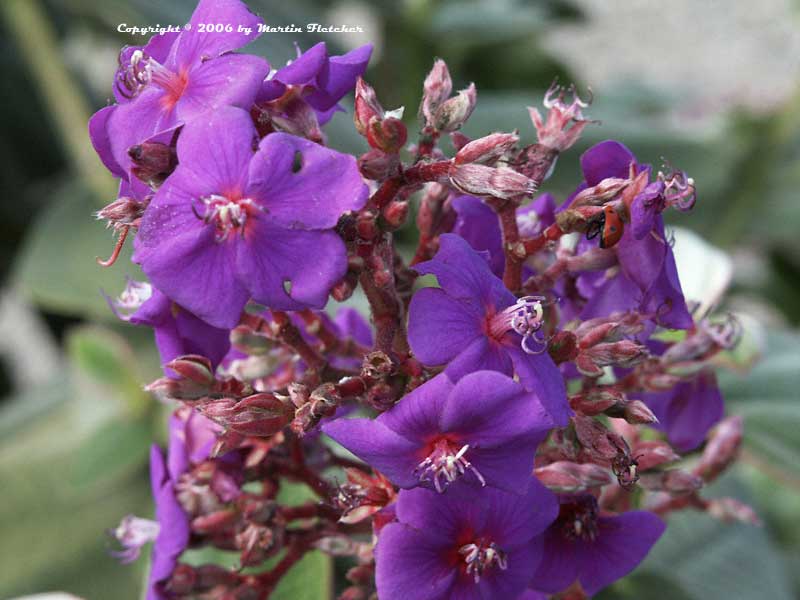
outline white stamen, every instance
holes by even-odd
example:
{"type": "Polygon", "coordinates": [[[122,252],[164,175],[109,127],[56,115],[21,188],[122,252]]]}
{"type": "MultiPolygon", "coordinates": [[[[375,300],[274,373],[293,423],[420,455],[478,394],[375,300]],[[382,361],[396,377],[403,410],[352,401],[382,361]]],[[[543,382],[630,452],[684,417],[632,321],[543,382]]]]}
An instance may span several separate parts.
{"type": "Polygon", "coordinates": [[[465,456],[469,448],[468,444],[463,445],[458,451],[454,452],[453,446],[446,440],[439,440],[430,455],[423,460],[417,467],[416,472],[421,481],[428,481],[432,482],[437,492],[442,493],[448,485],[470,470],[483,486],[487,484],[482,475],[470,462],[465,456]]]}

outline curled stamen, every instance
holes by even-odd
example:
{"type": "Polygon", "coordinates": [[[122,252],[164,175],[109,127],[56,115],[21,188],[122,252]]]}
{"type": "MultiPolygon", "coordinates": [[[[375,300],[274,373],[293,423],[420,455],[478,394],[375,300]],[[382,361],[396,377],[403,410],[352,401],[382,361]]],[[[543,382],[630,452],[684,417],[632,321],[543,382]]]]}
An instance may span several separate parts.
{"type": "Polygon", "coordinates": [[[138,48],[126,47],[119,53],[119,67],[116,74],[116,79],[115,86],[120,95],[126,99],[130,99],[136,96],[141,90],[145,86],[150,82],[152,74],[152,69],[150,57],[142,49],[138,48]]]}
{"type": "Polygon", "coordinates": [[[119,236],[111,255],[108,259],[104,260],[98,256],[96,259],[97,264],[103,267],[110,267],[115,263],[119,256],[126,240],[130,227],[129,225],[123,225],[120,229],[119,236]]]}
{"type": "Polygon", "coordinates": [[[547,346],[547,340],[539,333],[544,323],[544,312],[543,303],[546,299],[542,296],[524,296],[515,303],[493,317],[489,325],[489,334],[494,338],[499,340],[509,331],[513,331],[522,336],[521,347],[527,354],[539,354],[545,351],[547,346]],[[535,341],[536,347],[531,344],[535,341]]]}
{"type": "Polygon", "coordinates": [[[435,443],[432,451],[417,467],[415,472],[421,481],[429,481],[433,484],[437,492],[442,493],[446,487],[468,471],[472,472],[482,486],[486,486],[486,481],[480,472],[470,462],[465,456],[470,447],[466,444],[456,451],[455,445],[444,438],[435,443]]]}
{"type": "Polygon", "coordinates": [[[482,575],[486,570],[496,565],[502,570],[506,570],[508,566],[506,553],[497,546],[494,542],[488,543],[480,540],[479,542],[466,544],[460,547],[458,551],[464,558],[466,565],[466,573],[472,575],[475,583],[479,583],[482,575]]]}
{"type": "Polygon", "coordinates": [[[232,231],[239,229],[244,236],[245,227],[250,213],[260,208],[253,203],[252,199],[246,198],[238,200],[231,200],[223,195],[213,194],[199,199],[204,204],[204,211],[201,215],[193,204],[192,209],[196,217],[208,224],[213,223],[216,229],[215,241],[222,242],[226,240],[232,231]]]}
{"type": "Polygon", "coordinates": [[[664,171],[659,171],[657,179],[663,182],[665,187],[664,197],[667,205],[675,208],[681,211],[687,211],[693,208],[696,202],[696,192],[694,179],[690,177],[683,171],[676,170],[666,161],[664,161],[664,171]]]}
{"type": "Polygon", "coordinates": [[[743,330],[740,322],[733,314],[727,313],[723,322],[712,322],[706,319],[701,325],[706,334],[721,348],[727,350],[731,349],[740,341],[743,330]]]}

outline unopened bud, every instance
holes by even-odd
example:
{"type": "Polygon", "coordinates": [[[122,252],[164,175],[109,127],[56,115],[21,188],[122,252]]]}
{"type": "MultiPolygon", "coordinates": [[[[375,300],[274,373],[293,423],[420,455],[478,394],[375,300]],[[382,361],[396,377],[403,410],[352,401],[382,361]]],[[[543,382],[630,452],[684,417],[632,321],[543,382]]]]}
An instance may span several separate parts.
{"type": "Polygon", "coordinates": [[[442,103],[449,98],[452,90],[452,80],[445,62],[440,59],[436,59],[432,68],[426,77],[423,84],[423,94],[420,108],[420,112],[427,124],[432,125],[434,122],[434,116],[435,112],[442,103]]]}
{"type": "Polygon", "coordinates": [[[536,190],[534,183],[527,177],[507,167],[496,168],[477,164],[465,164],[463,165],[454,165],[451,169],[449,174],[451,183],[462,192],[476,196],[493,197],[503,199],[518,199],[533,194],[536,190]]]}
{"type": "Polygon", "coordinates": [[[398,229],[404,224],[408,216],[409,210],[409,201],[392,201],[384,207],[381,214],[384,224],[384,228],[391,231],[398,229]]]}
{"type": "Polygon", "coordinates": [[[382,150],[371,149],[359,157],[357,162],[360,173],[367,179],[375,181],[381,181],[396,173],[400,162],[397,154],[388,154],[382,150]]]}
{"type": "Polygon", "coordinates": [[[149,200],[141,201],[125,196],[117,199],[98,211],[96,215],[98,219],[107,220],[109,226],[116,228],[127,225],[136,226],[144,213],[145,208],[149,205],[149,200]]]}
{"type": "Polygon", "coordinates": [[[384,114],[384,110],[377,99],[375,90],[360,77],[356,81],[355,92],[354,117],[354,123],[357,130],[362,136],[366,136],[369,125],[373,118],[381,119],[384,114]]]}
{"type": "Polygon", "coordinates": [[[667,442],[657,440],[638,442],[635,446],[633,452],[637,458],[637,461],[640,472],[646,471],[662,465],[678,461],[680,457],[667,442]]]}
{"type": "Polygon", "coordinates": [[[226,428],[244,435],[263,437],[268,437],[278,432],[289,423],[293,415],[293,407],[288,400],[269,393],[259,393],[247,397],[239,401],[226,398],[208,401],[199,407],[203,414],[226,428]]]}
{"type": "Polygon", "coordinates": [[[714,429],[698,464],[693,472],[700,476],[708,483],[717,478],[738,456],[742,441],[743,431],[743,420],[741,416],[731,416],[720,422],[714,429]]]}
{"type": "Polygon", "coordinates": [[[228,529],[239,519],[239,514],[236,510],[230,509],[223,509],[199,516],[195,518],[191,521],[191,528],[193,532],[204,535],[219,533],[228,529]]]}
{"type": "Polygon", "coordinates": [[[588,376],[598,376],[602,374],[602,367],[609,366],[632,367],[646,359],[650,355],[646,347],[630,340],[622,340],[618,342],[597,344],[580,352],[575,362],[579,371],[588,376]]]}
{"type": "Polygon", "coordinates": [[[644,473],[640,475],[639,482],[642,487],[650,491],[660,491],[667,492],[674,495],[681,495],[693,493],[703,487],[703,481],[700,477],[686,471],[679,469],[672,469],[672,470],[644,473]]]}
{"type": "Polygon", "coordinates": [[[372,148],[376,149],[388,154],[395,154],[403,148],[407,140],[407,128],[400,119],[388,116],[381,119],[373,117],[370,121],[366,131],[366,137],[369,144],[372,148]]]}
{"type": "Polygon", "coordinates": [[[433,121],[433,125],[436,130],[444,132],[451,132],[457,130],[467,121],[474,109],[477,101],[477,93],[474,84],[470,84],[468,88],[460,91],[453,97],[447,100],[438,107],[435,113],[433,121]]]}
{"type": "Polygon", "coordinates": [[[631,400],[624,404],[622,412],[622,418],[629,423],[634,424],[653,424],[658,422],[657,418],[650,408],[646,404],[640,400],[631,400]]]}
{"type": "Polygon", "coordinates": [[[591,416],[598,415],[626,401],[624,393],[613,388],[605,387],[593,387],[585,391],[579,392],[570,396],[569,401],[570,406],[574,410],[587,416],[591,416]]]}
{"type": "Polygon", "coordinates": [[[604,486],[613,482],[613,478],[609,470],[593,463],[580,464],[567,461],[558,461],[534,470],[534,474],[542,484],[557,493],[569,494],[582,492],[592,488],[604,486]]]}
{"type": "Polygon", "coordinates": [[[210,386],[215,380],[213,368],[209,359],[203,356],[197,355],[184,355],[172,360],[164,365],[164,367],[173,371],[183,378],[201,385],[210,386]]]}
{"type": "Polygon", "coordinates": [[[267,558],[275,554],[282,548],[284,537],[282,529],[252,523],[236,535],[235,540],[236,545],[241,551],[240,559],[242,566],[252,566],[259,565],[267,558]]]}
{"type": "Polygon", "coordinates": [[[463,146],[456,154],[454,160],[455,164],[465,164],[469,163],[492,164],[504,156],[512,149],[519,139],[518,135],[511,133],[494,133],[470,142],[463,146]]]}
{"type": "Polygon", "coordinates": [[[553,360],[557,364],[574,360],[578,353],[576,336],[571,331],[561,330],[554,335],[550,340],[547,346],[548,352],[553,360]]]}
{"type": "Polygon", "coordinates": [[[736,499],[728,497],[710,499],[707,503],[706,508],[706,512],[716,518],[725,522],[732,522],[736,521],[753,525],[761,525],[761,521],[752,507],[743,503],[736,499]]]}

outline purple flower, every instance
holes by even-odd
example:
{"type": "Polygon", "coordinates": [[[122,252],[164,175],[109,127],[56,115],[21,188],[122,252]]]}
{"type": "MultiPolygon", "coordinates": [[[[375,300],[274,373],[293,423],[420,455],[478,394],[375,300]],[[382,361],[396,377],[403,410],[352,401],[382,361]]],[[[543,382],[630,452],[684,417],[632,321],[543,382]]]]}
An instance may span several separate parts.
{"type": "Polygon", "coordinates": [[[596,498],[589,495],[560,497],[560,508],[558,518],[544,534],[542,556],[530,584],[532,588],[549,593],[559,593],[578,580],[586,593],[590,596],[632,571],[646,556],[665,529],[665,523],[653,513],[642,511],[627,512],[617,516],[600,516],[596,498]]]}
{"type": "Polygon", "coordinates": [[[639,394],[637,397],[645,402],[659,420],[653,427],[665,432],[671,444],[682,452],[689,452],[702,444],[711,428],[719,422],[724,415],[724,402],[713,371],[706,369],[689,381],[680,383],[668,391],[639,394]]]}
{"type": "Polygon", "coordinates": [[[112,309],[118,317],[133,324],[148,326],[154,329],[156,343],[163,365],[180,356],[190,354],[197,354],[207,357],[215,368],[230,349],[229,330],[213,327],[179,306],[150,284],[129,280],[125,290],[116,302],[112,302],[112,309]]]}
{"type": "Polygon", "coordinates": [[[493,486],[517,493],[523,493],[533,467],[536,448],[551,427],[550,419],[536,395],[528,392],[507,376],[491,371],[481,371],[466,375],[455,386],[445,374],[440,374],[411,392],[392,408],[375,419],[339,419],[323,426],[324,432],[404,489],[421,485],[441,492],[456,480],[462,479],[474,484],[493,486]]]}
{"type": "Polygon", "coordinates": [[[332,230],[343,212],[362,208],[369,193],[358,172],[354,158],[282,132],[269,135],[256,146],[257,134],[248,112],[230,106],[185,126],[176,146],[180,165],[159,189],[143,217],[135,243],[134,261],[139,263],[156,288],[206,322],[220,328],[233,328],[249,298],[275,309],[286,310],[324,307],[330,287],[346,273],[347,263],[344,243],[332,230]]]}
{"type": "Polygon", "coordinates": [[[546,351],[545,343],[538,333],[543,324],[543,311],[541,303],[537,297],[516,298],[491,271],[485,257],[475,251],[459,235],[445,234],[440,237],[440,249],[432,260],[414,266],[420,274],[435,274],[441,288],[424,288],[416,292],[410,304],[408,328],[410,345],[417,358],[427,366],[447,365],[445,373],[455,381],[472,372],[480,370],[494,370],[509,375],[516,374],[524,387],[535,392],[556,425],[565,426],[571,412],[567,404],[565,385],[561,374],[546,351]]]}
{"type": "Polygon", "coordinates": [[[372,45],[368,44],[355,49],[342,56],[329,57],[325,43],[321,42],[301,54],[298,47],[298,57],[286,66],[271,73],[263,83],[255,101],[257,106],[255,112],[261,119],[261,110],[269,122],[293,133],[309,135],[313,139],[321,138],[321,133],[318,128],[328,122],[335,112],[344,110],[337,103],[354,88],[356,81],[365,71],[372,52],[372,45]]]}
{"type": "Polygon", "coordinates": [[[525,495],[510,494],[500,490],[456,484],[444,496],[425,489],[401,490],[396,503],[397,522],[387,524],[381,529],[375,551],[377,592],[382,600],[405,600],[409,598],[432,600],[479,598],[488,599],[515,598],[523,592],[529,583],[531,571],[541,558],[541,546],[536,538],[555,518],[558,509],[554,496],[537,481],[532,480],[525,495]]]}
{"type": "MultiPolygon", "coordinates": [[[[502,236],[496,214],[490,207],[474,196],[464,195],[453,198],[452,205],[458,216],[453,231],[467,241],[474,250],[489,252],[491,270],[497,277],[502,277],[504,268],[504,255],[502,247],[502,236]]],[[[522,237],[529,238],[540,234],[555,221],[555,199],[550,193],[544,193],[532,203],[517,210],[517,223],[522,237]]]]}
{"type": "MultiPolygon", "coordinates": [[[[661,205],[657,195],[662,186],[649,184],[633,203],[636,220],[625,228],[622,238],[613,248],[619,264],[616,276],[608,277],[604,271],[582,274],[577,281],[578,289],[587,301],[580,315],[584,320],[618,311],[636,310],[651,315],[657,324],[674,329],[686,329],[693,325],[683,296],[673,253],[665,233],[663,220],[658,209],[661,205]]],[[[581,156],[581,165],[586,181],[575,192],[597,184],[605,178],[629,178],[631,164],[637,165],[634,155],[621,143],[609,140],[595,145],[581,156]]],[[[586,251],[596,246],[596,241],[582,240],[578,251],[586,251]]],[[[568,200],[565,207],[572,201],[568,200]]]]}
{"type": "Polygon", "coordinates": [[[249,109],[269,69],[268,62],[257,56],[230,54],[259,36],[258,25],[263,22],[238,0],[201,0],[193,14],[188,28],[177,34],[169,33],[153,37],[145,47],[126,47],[120,54],[120,66],[116,76],[115,95],[119,103],[100,110],[91,119],[89,125],[90,137],[104,164],[117,176],[126,178],[132,164],[127,154],[129,148],[188,122],[209,111],[214,111],[224,106],[236,106],[249,109]],[[200,25],[232,26],[232,32],[201,32],[200,25]],[[244,28],[250,28],[251,33],[244,33],[244,28]]]}

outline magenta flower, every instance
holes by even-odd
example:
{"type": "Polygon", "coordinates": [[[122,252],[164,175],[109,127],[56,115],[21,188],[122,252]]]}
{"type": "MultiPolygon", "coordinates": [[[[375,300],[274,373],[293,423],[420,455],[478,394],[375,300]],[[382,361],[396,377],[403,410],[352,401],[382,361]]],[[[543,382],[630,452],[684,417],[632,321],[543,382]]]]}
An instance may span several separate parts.
{"type": "Polygon", "coordinates": [[[131,166],[128,149],[166,131],[172,130],[208,112],[228,105],[249,109],[270,67],[263,58],[230,53],[257,38],[262,19],[251,13],[240,0],[201,0],[193,14],[187,28],[178,34],[170,33],[154,36],[145,47],[127,47],[120,54],[120,66],[116,76],[115,93],[118,104],[100,110],[91,119],[89,125],[91,139],[104,164],[117,176],[126,178],[131,166]],[[231,32],[201,32],[199,25],[231,26],[231,32]],[[243,32],[250,27],[251,34],[243,32]]]}
{"type": "Polygon", "coordinates": [[[112,309],[118,317],[133,324],[151,327],[154,331],[155,341],[163,365],[182,355],[195,354],[207,357],[214,367],[220,363],[230,349],[229,330],[216,328],[206,323],[173,302],[162,293],[149,284],[130,280],[118,300],[112,303],[112,309]]]}
{"type": "Polygon", "coordinates": [[[335,112],[344,110],[337,104],[345,95],[354,89],[356,81],[365,71],[373,49],[371,44],[364,45],[341,56],[328,56],[326,44],[322,41],[303,53],[298,52],[298,57],[282,68],[270,74],[267,80],[263,83],[256,99],[256,104],[260,105],[281,99],[288,116],[297,111],[297,107],[288,102],[289,97],[302,101],[303,107],[308,107],[315,113],[317,125],[322,126],[330,120],[335,112]]]}
{"type": "MultiPolygon", "coordinates": [[[[465,195],[453,198],[452,205],[458,216],[452,232],[463,237],[476,251],[489,251],[491,271],[498,277],[502,277],[504,268],[504,255],[502,247],[502,238],[497,216],[493,210],[479,199],[473,196],[465,195]]],[[[541,234],[545,228],[555,222],[555,199],[550,193],[541,194],[534,202],[517,210],[517,223],[521,237],[529,238],[541,234]]],[[[528,271],[527,276],[533,274],[528,271]]]]}
{"type": "Polygon", "coordinates": [[[532,480],[525,495],[511,494],[495,489],[456,484],[443,496],[426,489],[402,490],[396,502],[396,522],[385,525],[380,532],[376,548],[376,584],[379,597],[383,600],[404,600],[411,598],[423,600],[516,598],[526,590],[532,570],[541,558],[541,546],[536,538],[557,516],[557,504],[553,495],[537,481],[532,480]]]}
{"type": "Polygon", "coordinates": [[[440,239],[440,249],[432,260],[414,266],[419,273],[436,275],[441,288],[423,288],[416,292],[409,307],[408,331],[411,348],[418,359],[427,366],[447,365],[445,373],[455,381],[472,372],[480,370],[493,370],[509,375],[516,374],[524,387],[535,392],[556,425],[565,426],[571,412],[567,403],[563,377],[547,353],[544,341],[539,331],[543,325],[543,311],[540,300],[535,297],[516,298],[492,272],[485,258],[472,249],[466,241],[454,234],[443,234],[440,239]]]}
{"type": "Polygon", "coordinates": [[[561,496],[558,518],[543,535],[542,559],[534,569],[530,584],[533,589],[549,593],[559,593],[578,580],[586,593],[591,597],[605,587],[629,573],[642,561],[665,530],[665,523],[654,514],[646,511],[634,511],[614,516],[600,516],[596,499],[589,495],[579,496],[561,496]]]}
{"type": "Polygon", "coordinates": [[[440,374],[411,392],[392,408],[375,419],[338,419],[323,426],[324,432],[402,488],[427,487],[441,492],[456,480],[463,479],[473,484],[493,486],[515,493],[523,493],[533,467],[536,448],[551,427],[550,419],[536,395],[528,392],[507,376],[491,371],[481,371],[466,375],[455,386],[446,375],[440,374]]]}
{"type": "MultiPolygon", "coordinates": [[[[617,275],[608,278],[605,272],[583,273],[577,280],[578,289],[587,301],[579,316],[584,319],[606,315],[616,311],[636,310],[653,316],[655,322],[667,328],[685,329],[693,325],[680,285],[673,253],[665,233],[663,219],[660,214],[665,204],[658,199],[663,186],[649,184],[633,203],[631,226],[625,227],[623,237],[613,248],[619,264],[617,275]]],[[[581,165],[585,179],[576,192],[599,183],[606,178],[629,178],[632,163],[637,169],[648,168],[637,165],[635,157],[622,143],[610,140],[595,145],[581,156],[581,165]]],[[[583,239],[579,245],[579,252],[595,247],[598,241],[583,239]]],[[[568,200],[562,208],[567,208],[572,200],[568,200]]]]}
{"type": "Polygon", "coordinates": [[[270,134],[257,145],[257,134],[248,112],[227,106],[208,117],[186,125],[176,145],[180,165],[159,189],[143,217],[135,243],[134,261],[139,263],[156,288],[206,322],[220,328],[233,328],[249,298],[275,309],[286,310],[324,307],[330,287],[346,273],[347,263],[344,243],[332,230],[342,213],[363,207],[369,193],[358,172],[355,159],[299,138],[281,133],[270,134]]]}

